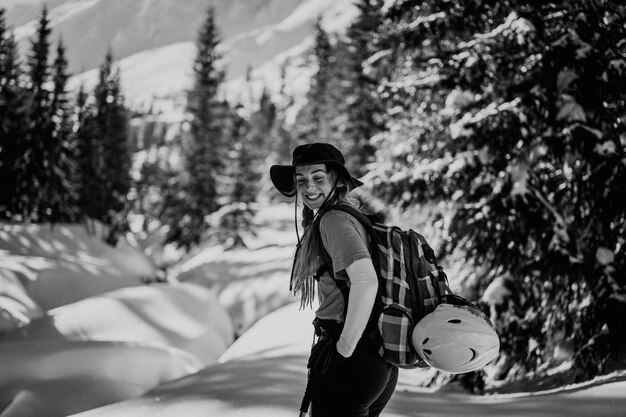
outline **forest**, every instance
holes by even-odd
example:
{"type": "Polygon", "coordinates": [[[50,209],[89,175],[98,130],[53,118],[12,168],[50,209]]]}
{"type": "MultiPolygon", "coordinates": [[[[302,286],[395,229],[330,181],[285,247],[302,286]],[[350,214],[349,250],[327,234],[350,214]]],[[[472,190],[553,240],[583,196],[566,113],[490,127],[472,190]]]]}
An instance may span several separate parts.
{"type": "Polygon", "coordinates": [[[342,35],[327,32],[319,19],[308,59],[315,69],[305,103],[290,123],[284,114],[290,97],[278,100],[266,89],[251,107],[225,100],[220,93],[225,71],[219,51],[220,29],[211,8],[198,34],[193,87],[187,92],[186,119],[173,139],[153,138],[151,144],[141,144],[132,136],[131,121],[149,116],[126,107],[112,51],[104,57],[96,89],[70,93],[64,43],[51,44],[48,12],[43,9],[29,55],[20,57],[13,37],[0,8],[0,220],[12,223],[102,223],[109,226],[105,241],[114,246],[118,235],[128,230],[129,215],[140,215],[170,227],[166,240],[188,250],[206,241],[217,241],[231,247],[244,245],[244,233],[252,233],[253,216],[260,203],[285,201],[267,185],[269,165],[291,160],[290,150],[299,143],[321,141],[336,144],[348,157],[349,168],[366,182],[364,201],[377,199],[376,210],[423,210],[438,243],[439,257],[461,259],[474,272],[464,279],[464,295],[474,302],[494,280],[502,282],[512,295],[493,312],[507,364],[500,378],[515,379],[548,368],[556,345],[571,345],[576,381],[586,380],[610,370],[626,343],[626,203],[626,9],[621,2],[609,0],[564,0],[551,2],[474,0],[464,2],[401,0],[386,6],[384,0],[358,0],[359,15],[342,35]]]}

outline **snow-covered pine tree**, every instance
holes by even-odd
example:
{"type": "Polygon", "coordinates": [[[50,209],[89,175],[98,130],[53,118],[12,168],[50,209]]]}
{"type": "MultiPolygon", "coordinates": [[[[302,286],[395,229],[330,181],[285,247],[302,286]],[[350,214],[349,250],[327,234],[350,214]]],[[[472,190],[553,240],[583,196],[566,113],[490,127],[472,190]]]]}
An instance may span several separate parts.
{"type": "Polygon", "coordinates": [[[376,182],[390,200],[413,204],[419,201],[442,201],[449,233],[448,248],[462,248],[480,278],[473,282],[479,292],[493,279],[508,273],[521,291],[516,313],[499,322],[503,348],[518,373],[536,369],[550,360],[556,343],[564,340],[574,344],[576,379],[585,379],[603,371],[610,352],[626,329],[612,317],[611,306],[625,303],[625,207],[621,197],[626,190],[625,146],[626,128],[622,116],[625,110],[625,15],[619,1],[561,1],[542,4],[524,1],[470,1],[458,3],[443,1],[398,1],[388,8],[384,37],[389,46],[367,61],[383,82],[378,94],[387,109],[387,133],[380,135],[376,182]]]}

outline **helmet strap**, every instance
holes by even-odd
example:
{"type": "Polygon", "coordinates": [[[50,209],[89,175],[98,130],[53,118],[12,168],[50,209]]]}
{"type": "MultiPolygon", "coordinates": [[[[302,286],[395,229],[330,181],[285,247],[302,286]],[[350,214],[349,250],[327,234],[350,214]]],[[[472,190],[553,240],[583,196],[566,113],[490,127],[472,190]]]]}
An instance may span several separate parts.
{"type": "Polygon", "coordinates": [[[299,234],[298,225],[297,213],[298,209],[298,194],[296,191],[295,197],[294,214],[294,218],[295,228],[297,239],[297,246],[300,247],[301,243],[301,239],[299,234]]]}

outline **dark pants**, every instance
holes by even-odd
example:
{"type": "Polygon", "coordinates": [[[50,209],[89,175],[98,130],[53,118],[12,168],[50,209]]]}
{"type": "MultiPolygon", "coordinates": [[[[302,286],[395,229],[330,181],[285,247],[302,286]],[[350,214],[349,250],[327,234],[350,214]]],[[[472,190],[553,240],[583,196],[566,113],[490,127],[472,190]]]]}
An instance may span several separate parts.
{"type": "Polygon", "coordinates": [[[310,389],[311,401],[311,417],[375,417],[379,415],[390,399],[395,389],[398,376],[398,369],[384,361],[375,351],[372,344],[364,337],[358,344],[352,356],[346,359],[340,356],[336,350],[334,340],[320,340],[313,349],[312,359],[315,359],[311,371],[310,389]],[[314,358],[317,346],[317,352],[321,351],[327,355],[321,354],[322,358],[314,358]]]}

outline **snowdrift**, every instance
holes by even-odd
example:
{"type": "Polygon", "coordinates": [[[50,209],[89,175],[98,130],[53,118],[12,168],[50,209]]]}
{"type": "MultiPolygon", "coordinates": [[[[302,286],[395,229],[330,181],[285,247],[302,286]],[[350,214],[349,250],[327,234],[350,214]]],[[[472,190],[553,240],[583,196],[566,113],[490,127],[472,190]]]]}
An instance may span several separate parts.
{"type": "Polygon", "coordinates": [[[219,359],[220,363],[251,357],[257,358],[266,357],[279,357],[283,355],[308,355],[313,337],[313,329],[312,322],[314,318],[314,309],[299,310],[300,303],[296,302],[288,305],[262,318],[242,336],[233,343],[219,359]]]}
{"type": "Polygon", "coordinates": [[[212,289],[217,295],[220,302],[227,310],[233,321],[236,335],[240,336],[258,320],[273,311],[294,301],[288,290],[290,270],[296,239],[293,227],[293,207],[288,205],[280,205],[259,210],[255,218],[257,235],[246,240],[248,247],[229,250],[213,245],[200,248],[183,260],[170,273],[173,280],[194,283],[212,289]]]}
{"type": "Polygon", "coordinates": [[[7,334],[0,342],[0,393],[0,417],[51,417],[68,415],[140,395],[161,383],[186,376],[216,362],[218,358],[233,341],[233,328],[227,313],[209,290],[192,284],[154,284],[120,289],[51,310],[47,316],[33,320],[28,324],[7,334]]]}
{"type": "Polygon", "coordinates": [[[140,395],[163,382],[186,376],[216,362],[218,358],[234,340],[232,321],[211,290],[189,283],[143,283],[157,274],[150,260],[124,240],[115,249],[101,241],[101,230],[90,236],[83,225],[2,225],[0,229],[0,360],[0,417],[45,417],[64,416],[140,395]]]}
{"type": "Polygon", "coordinates": [[[39,316],[43,314],[43,310],[32,298],[26,289],[29,280],[35,279],[36,275],[29,270],[24,264],[28,264],[32,267],[34,259],[12,255],[9,255],[6,251],[0,250],[0,335],[24,323],[28,323],[31,318],[39,316]]]}
{"type": "Polygon", "coordinates": [[[213,294],[207,289],[191,284],[153,284],[137,287],[122,288],[50,310],[47,315],[33,320],[28,324],[5,335],[0,342],[36,342],[60,340],[75,341],[110,341],[133,342],[181,349],[195,356],[205,365],[215,363],[220,355],[230,346],[234,338],[233,328],[229,316],[213,294]]]}
{"type": "MultiPolygon", "coordinates": [[[[167,382],[139,397],[80,413],[73,417],[171,417],[175,416],[196,417],[216,416],[225,417],[285,417],[297,415],[306,379],[305,369],[307,356],[311,341],[311,322],[312,314],[310,310],[299,311],[296,303],[285,307],[263,318],[234,343],[220,359],[220,364],[208,367],[195,374],[171,382],[167,382]]],[[[499,395],[479,396],[457,393],[444,393],[400,384],[381,417],[407,417],[411,416],[452,417],[464,416],[473,417],[526,417],[530,416],[551,417],[605,416],[610,417],[623,416],[626,408],[626,373],[598,381],[546,391],[499,395]]],[[[529,387],[527,391],[537,391],[537,387],[529,387]]]]}
{"type": "Polygon", "coordinates": [[[0,402],[4,409],[0,411],[0,417],[50,417],[63,416],[142,394],[148,389],[160,383],[187,375],[201,368],[202,363],[190,354],[174,348],[144,346],[118,342],[69,342],[49,341],[30,343],[23,342],[0,344],[0,402]]]}
{"type": "Polygon", "coordinates": [[[78,414],[82,417],[163,416],[239,416],[244,417],[261,416],[276,417],[296,415],[306,381],[306,360],[312,339],[313,309],[299,310],[299,303],[292,303],[261,319],[231,346],[220,359],[221,364],[208,367],[197,373],[162,385],[140,397],[78,414]]]}
{"type": "Polygon", "coordinates": [[[1,224],[0,229],[0,312],[0,331],[7,330],[38,316],[44,311],[92,296],[123,287],[140,285],[143,281],[156,277],[156,269],[145,255],[122,239],[115,249],[101,240],[102,227],[97,224],[95,234],[89,234],[85,225],[58,224],[54,225],[19,225],[1,224]]]}

